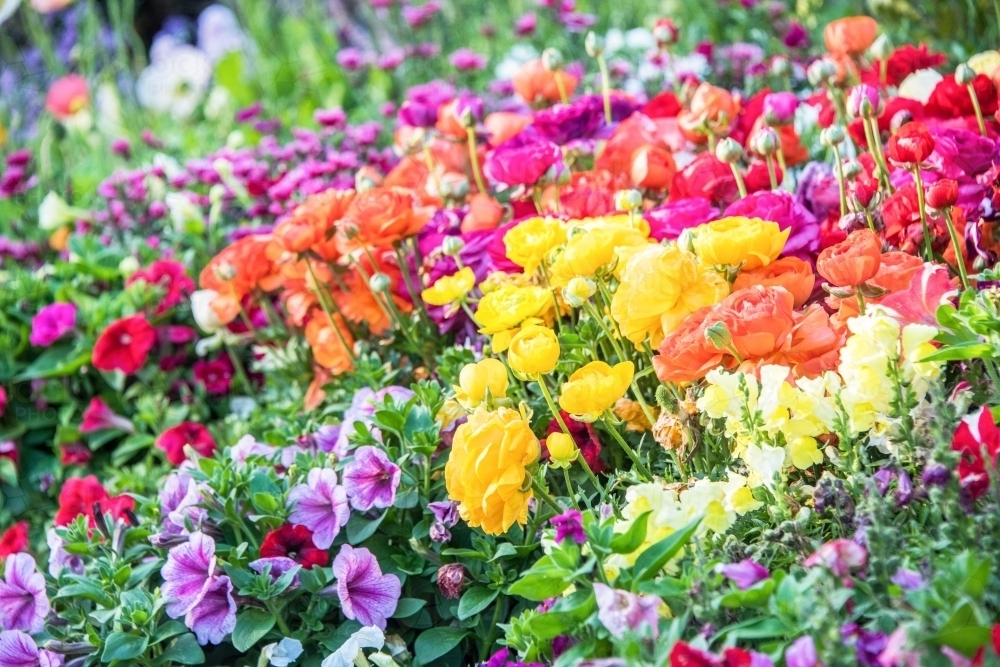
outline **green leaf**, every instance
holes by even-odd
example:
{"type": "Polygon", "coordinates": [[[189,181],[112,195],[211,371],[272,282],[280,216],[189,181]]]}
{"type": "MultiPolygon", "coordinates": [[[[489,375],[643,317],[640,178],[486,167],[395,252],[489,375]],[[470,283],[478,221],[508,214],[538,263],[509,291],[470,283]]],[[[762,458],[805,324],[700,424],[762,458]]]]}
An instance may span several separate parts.
{"type": "Polygon", "coordinates": [[[264,610],[251,608],[241,613],[237,618],[235,627],[232,633],[232,645],[241,652],[245,652],[252,647],[271,630],[275,623],[275,617],[271,612],[264,610]]]}
{"type": "Polygon", "coordinates": [[[646,538],[648,525],[647,517],[652,511],[648,511],[643,513],[634,520],[628,531],[615,535],[610,544],[610,548],[613,553],[622,554],[630,554],[640,547],[646,538]]]}
{"type": "Polygon", "coordinates": [[[539,639],[545,640],[549,640],[561,635],[566,634],[576,625],[576,621],[571,614],[563,612],[551,612],[532,617],[527,623],[527,627],[531,634],[539,639]]]}
{"type": "Polygon", "coordinates": [[[701,516],[683,528],[671,534],[662,540],[649,547],[638,556],[633,567],[632,590],[634,591],[639,582],[655,577],[662,569],[692,538],[701,521],[701,516]]]}
{"type": "Polygon", "coordinates": [[[442,555],[463,558],[469,558],[478,560],[487,561],[488,557],[480,551],[474,549],[456,548],[450,548],[442,551],[442,555]]]}
{"type": "Polygon", "coordinates": [[[965,655],[970,657],[990,639],[990,628],[978,624],[972,604],[966,603],[959,608],[937,634],[930,637],[930,641],[935,644],[948,646],[965,655]]]}
{"type": "Polygon", "coordinates": [[[52,346],[40,355],[25,369],[12,379],[16,382],[36,379],[66,376],[71,375],[90,362],[92,352],[88,349],[83,350],[75,349],[69,345],[52,346]]]}
{"type": "Polygon", "coordinates": [[[252,501],[255,508],[261,512],[267,514],[273,514],[279,509],[279,503],[276,497],[267,493],[254,493],[252,497],[252,501]]]}
{"type": "Polygon", "coordinates": [[[919,361],[923,362],[936,362],[966,360],[982,358],[992,358],[996,356],[996,349],[991,345],[987,343],[975,342],[968,342],[955,345],[944,346],[919,361]]]}
{"type": "Polygon", "coordinates": [[[177,641],[158,658],[157,663],[167,665],[173,664],[188,665],[196,665],[204,663],[205,657],[203,650],[198,644],[194,635],[190,633],[180,636],[177,641]]]}
{"type": "Polygon", "coordinates": [[[549,567],[538,570],[532,570],[527,573],[519,580],[510,586],[507,592],[511,595],[516,595],[534,601],[540,601],[561,595],[569,585],[566,579],[571,573],[559,568],[549,567]]]}
{"type": "Polygon", "coordinates": [[[736,590],[726,595],[721,599],[720,604],[724,607],[730,608],[751,607],[760,607],[766,605],[776,585],[774,579],[768,578],[745,590],[736,590]]]}
{"type": "Polygon", "coordinates": [[[395,612],[392,614],[391,618],[407,618],[417,613],[426,605],[426,601],[414,598],[400,598],[397,603],[395,612]]]}
{"type": "Polygon", "coordinates": [[[518,551],[514,545],[508,542],[506,542],[499,545],[492,558],[488,562],[492,562],[505,557],[518,555],[518,551]]]}
{"type": "Polygon", "coordinates": [[[148,638],[144,635],[138,635],[122,632],[111,632],[105,642],[101,660],[106,663],[118,660],[132,660],[143,654],[147,648],[148,638]]]}
{"type": "Polygon", "coordinates": [[[482,587],[474,587],[466,591],[462,596],[460,600],[457,615],[460,620],[464,620],[477,614],[487,608],[490,604],[499,594],[499,590],[482,587]]]}
{"type": "Polygon", "coordinates": [[[357,513],[352,514],[347,524],[346,529],[348,541],[352,545],[356,545],[367,539],[376,532],[388,512],[384,512],[375,519],[369,520],[357,513]]]}
{"type": "Polygon", "coordinates": [[[464,629],[449,627],[438,627],[426,630],[417,637],[414,645],[416,657],[420,664],[427,665],[449,652],[465,638],[467,633],[464,629]]]}

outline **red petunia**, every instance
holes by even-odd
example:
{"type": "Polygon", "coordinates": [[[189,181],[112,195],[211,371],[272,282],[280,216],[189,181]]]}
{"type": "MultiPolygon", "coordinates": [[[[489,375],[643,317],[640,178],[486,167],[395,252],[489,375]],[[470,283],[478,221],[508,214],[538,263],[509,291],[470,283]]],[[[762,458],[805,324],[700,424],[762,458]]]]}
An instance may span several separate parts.
{"type": "Polygon", "coordinates": [[[298,562],[304,569],[310,569],[316,566],[324,567],[329,563],[329,553],[325,550],[317,548],[313,541],[313,532],[304,526],[300,525],[285,524],[266,535],[261,545],[260,554],[262,558],[286,557],[298,562]]]}
{"type": "Polygon", "coordinates": [[[959,425],[953,437],[952,448],[962,455],[958,468],[958,473],[962,486],[974,500],[982,496],[989,488],[989,473],[987,469],[987,461],[995,473],[1000,449],[1000,431],[995,424],[991,410],[982,406],[978,411],[966,416],[959,425]]]}
{"type": "Polygon", "coordinates": [[[65,466],[74,465],[86,465],[92,459],[92,454],[89,448],[81,443],[77,442],[75,443],[65,444],[60,446],[60,463],[65,466]]]}
{"type": "Polygon", "coordinates": [[[155,261],[146,268],[138,270],[129,277],[126,285],[131,285],[139,281],[161,288],[165,292],[154,311],[160,315],[179,303],[193,292],[196,286],[193,279],[187,275],[185,266],[179,261],[167,259],[161,259],[155,261]]]}
{"type": "Polygon", "coordinates": [[[28,545],[28,523],[23,521],[17,523],[5,531],[0,537],[0,559],[26,550],[28,545]]]}
{"type": "Polygon", "coordinates": [[[229,391],[233,377],[234,369],[231,360],[224,356],[213,360],[200,360],[193,365],[193,374],[196,379],[205,386],[207,392],[214,395],[225,394],[229,391]]]}
{"type": "Polygon", "coordinates": [[[93,349],[92,362],[95,368],[104,371],[120,370],[127,374],[133,374],[145,364],[147,356],[156,341],[156,332],[142,314],[120,319],[112,323],[98,338],[93,349]]]}
{"type": "Polygon", "coordinates": [[[81,515],[88,517],[90,526],[95,527],[94,510],[95,504],[101,513],[110,513],[117,519],[122,518],[126,511],[134,509],[134,500],[128,496],[121,496],[111,497],[93,474],[83,478],[70,478],[64,483],[59,496],[59,508],[55,517],[55,526],[65,526],[81,515]]]}
{"type": "Polygon", "coordinates": [[[197,453],[203,456],[211,456],[216,448],[216,443],[208,429],[199,423],[191,422],[183,422],[166,430],[156,439],[155,446],[165,452],[167,460],[174,465],[179,465],[185,461],[186,457],[184,449],[186,445],[190,445],[197,453]]]}

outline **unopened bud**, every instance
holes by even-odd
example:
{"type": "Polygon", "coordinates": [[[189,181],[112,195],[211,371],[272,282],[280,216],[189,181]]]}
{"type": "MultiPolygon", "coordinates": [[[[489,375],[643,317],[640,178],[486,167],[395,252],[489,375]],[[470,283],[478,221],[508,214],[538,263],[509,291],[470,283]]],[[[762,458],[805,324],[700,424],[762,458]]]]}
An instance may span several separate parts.
{"type": "Polygon", "coordinates": [[[659,19],[656,23],[653,29],[653,35],[656,41],[661,47],[670,46],[676,43],[679,37],[679,32],[675,24],[669,19],[659,19]]]}
{"type": "Polygon", "coordinates": [[[443,253],[448,256],[457,256],[465,244],[461,237],[457,236],[448,236],[443,240],[441,247],[443,253]]]}
{"type": "Polygon", "coordinates": [[[812,86],[817,87],[824,85],[836,74],[836,66],[830,61],[826,59],[819,59],[807,68],[807,78],[812,86]]]}
{"type": "Polygon", "coordinates": [[[882,33],[876,38],[869,49],[869,53],[873,59],[887,61],[894,49],[891,41],[886,34],[882,33]]]}
{"type": "Polygon", "coordinates": [[[731,344],[732,340],[731,334],[725,322],[719,321],[707,328],[704,334],[706,339],[714,345],[718,350],[727,350],[731,344]]]}
{"type": "Polygon", "coordinates": [[[465,580],[465,567],[460,563],[450,563],[440,567],[437,573],[437,580],[438,586],[444,598],[449,599],[457,599],[461,596],[462,590],[465,580]]]}
{"type": "Polygon", "coordinates": [[[972,83],[976,76],[976,74],[972,68],[966,63],[962,63],[956,68],[955,79],[958,84],[965,85],[972,83]]]}
{"type": "Polygon", "coordinates": [[[381,293],[387,291],[391,286],[391,279],[385,274],[380,272],[372,275],[369,282],[371,290],[376,293],[381,293]]]}
{"type": "Polygon", "coordinates": [[[763,127],[751,136],[750,141],[752,150],[760,155],[767,156],[774,154],[780,148],[780,139],[775,131],[769,127],[763,127]]]}
{"type": "Polygon", "coordinates": [[[774,77],[785,77],[790,75],[792,71],[790,60],[786,57],[781,55],[776,55],[771,62],[771,72],[774,77]]]}
{"type": "Polygon", "coordinates": [[[715,153],[718,160],[727,164],[734,164],[740,160],[743,154],[743,149],[737,141],[729,137],[720,140],[717,145],[715,153]]]}
{"type": "Polygon", "coordinates": [[[618,191],[615,196],[615,205],[617,210],[627,212],[631,212],[641,208],[643,199],[642,194],[637,190],[631,189],[618,191]]]}
{"type": "Polygon", "coordinates": [[[119,264],[119,271],[124,278],[128,278],[137,271],[139,270],[140,266],[139,261],[133,256],[130,255],[123,258],[119,264]]]}
{"type": "Polygon", "coordinates": [[[820,138],[821,143],[827,147],[832,147],[843,143],[846,137],[845,133],[842,127],[837,125],[833,125],[821,131],[820,138]]]}
{"type": "Polygon", "coordinates": [[[596,291],[596,285],[592,280],[578,276],[571,279],[563,290],[563,297],[567,304],[574,308],[579,308],[591,298],[596,291]]]}
{"type": "Polygon", "coordinates": [[[561,53],[556,49],[551,47],[544,50],[541,57],[542,63],[546,70],[554,72],[561,68],[563,61],[561,53]]]}
{"type": "Polygon", "coordinates": [[[862,173],[863,169],[862,165],[856,160],[850,159],[843,164],[843,173],[845,178],[849,180],[853,180],[859,176],[862,173]]]}
{"type": "Polygon", "coordinates": [[[589,57],[597,58],[603,54],[605,47],[605,38],[598,36],[595,32],[591,31],[586,35],[585,42],[585,50],[589,57]]]}

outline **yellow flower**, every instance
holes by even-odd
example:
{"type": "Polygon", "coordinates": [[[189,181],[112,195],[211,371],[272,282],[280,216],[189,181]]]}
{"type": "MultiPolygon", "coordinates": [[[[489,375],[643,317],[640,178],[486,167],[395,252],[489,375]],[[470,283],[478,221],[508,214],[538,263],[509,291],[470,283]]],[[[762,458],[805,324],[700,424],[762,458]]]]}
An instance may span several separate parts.
{"type": "Polygon", "coordinates": [[[465,267],[453,275],[441,277],[429,288],[423,290],[420,295],[427,304],[434,306],[444,306],[452,303],[464,297],[471,291],[475,284],[475,275],[471,268],[465,267]]]}
{"type": "Polygon", "coordinates": [[[805,436],[794,439],[787,447],[787,450],[792,463],[798,469],[806,469],[813,465],[822,463],[824,457],[815,438],[805,436]]]}
{"type": "Polygon", "coordinates": [[[782,231],[777,223],[752,218],[738,217],[730,217],[700,225],[692,230],[694,250],[700,260],[705,264],[711,266],[727,265],[732,266],[742,265],[742,269],[754,269],[766,266],[776,259],[783,248],[791,230],[787,229],[782,231]]]}
{"type": "Polygon", "coordinates": [[[554,332],[547,327],[539,325],[530,325],[522,328],[511,340],[508,351],[508,359],[511,369],[525,376],[551,373],[554,369],[560,357],[560,348],[558,340],[554,332]]]}
{"type": "Polygon", "coordinates": [[[755,499],[749,487],[743,486],[734,491],[729,497],[729,501],[733,509],[738,515],[742,515],[750,511],[753,511],[763,506],[763,503],[755,499]]]}
{"type": "Polygon", "coordinates": [[[700,308],[716,304],[729,294],[730,284],[720,275],[714,271],[703,268],[692,253],[687,252],[673,244],[668,246],[651,245],[634,254],[623,271],[620,284],[612,299],[611,314],[620,327],[623,335],[637,345],[647,340],[654,349],[662,342],[665,334],[676,330],[687,316],[700,308]]]}
{"type": "Polygon", "coordinates": [[[586,278],[577,276],[570,279],[562,291],[563,300],[571,307],[582,307],[596,292],[596,285],[593,280],[586,278]]]}
{"type": "Polygon", "coordinates": [[[532,496],[529,473],[526,468],[537,461],[540,453],[540,445],[523,414],[517,410],[501,407],[495,413],[479,407],[456,431],[445,473],[446,488],[451,499],[458,502],[460,516],[472,527],[478,527],[488,534],[497,535],[504,533],[516,522],[524,524],[527,518],[528,502],[532,496]]]}
{"type": "Polygon", "coordinates": [[[453,429],[457,421],[467,416],[466,412],[457,400],[451,399],[447,399],[442,405],[435,417],[435,421],[443,431],[449,431],[453,429]]]}
{"type": "Polygon", "coordinates": [[[453,386],[456,400],[466,409],[475,409],[486,400],[488,395],[495,399],[505,398],[508,387],[508,380],[507,369],[500,360],[493,358],[487,358],[478,362],[465,365],[459,375],[459,386],[453,386]]]}
{"type": "Polygon", "coordinates": [[[560,287],[564,286],[574,277],[592,277],[600,270],[614,262],[617,250],[622,247],[641,246],[649,245],[648,234],[644,234],[641,230],[617,225],[605,224],[596,226],[587,231],[571,236],[563,251],[552,264],[551,277],[553,286],[560,287]]]}
{"type": "Polygon", "coordinates": [[[628,389],[634,373],[634,365],[628,361],[617,364],[613,367],[602,361],[593,361],[582,367],[572,374],[567,382],[562,385],[562,391],[559,401],[561,408],[581,421],[593,421],[622,398],[628,389]]]}
{"type": "Polygon", "coordinates": [[[544,288],[535,286],[520,287],[511,285],[503,285],[487,294],[479,301],[476,313],[476,319],[480,326],[479,332],[488,335],[496,334],[517,327],[530,318],[539,317],[552,306],[552,294],[544,288]]]}
{"type": "Polygon", "coordinates": [[[549,435],[546,439],[546,445],[551,461],[552,467],[559,468],[568,468],[578,458],[579,452],[575,441],[569,436],[561,432],[557,432],[549,435]]]}
{"type": "Polygon", "coordinates": [[[564,242],[566,238],[566,230],[565,223],[558,219],[537,217],[524,220],[506,232],[503,238],[506,249],[507,258],[522,268],[529,274],[534,273],[542,262],[547,259],[550,252],[564,242]]]}
{"type": "Polygon", "coordinates": [[[996,50],[989,50],[972,56],[968,61],[968,65],[975,73],[990,76],[1000,67],[1000,53],[996,50]]]}

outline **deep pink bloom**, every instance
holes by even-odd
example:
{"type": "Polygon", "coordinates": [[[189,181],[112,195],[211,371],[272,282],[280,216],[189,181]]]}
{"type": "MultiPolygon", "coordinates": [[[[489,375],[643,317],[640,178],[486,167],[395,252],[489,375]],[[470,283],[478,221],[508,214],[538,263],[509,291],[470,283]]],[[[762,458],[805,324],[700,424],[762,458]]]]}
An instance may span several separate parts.
{"type": "Polygon", "coordinates": [[[658,635],[659,608],[663,603],[659,597],[652,595],[638,595],[626,591],[614,589],[602,583],[594,583],[594,590],[598,608],[598,617],[601,622],[613,636],[621,639],[628,630],[636,631],[648,624],[655,639],[658,635]]]}
{"type": "Polygon", "coordinates": [[[104,430],[116,429],[128,432],[134,432],[134,427],[131,421],[113,412],[109,406],[99,397],[93,397],[84,412],[79,429],[80,433],[87,433],[104,430]]]}
{"type": "Polygon", "coordinates": [[[314,468],[309,471],[306,484],[300,484],[291,489],[288,495],[287,503],[292,509],[288,519],[291,523],[303,525],[313,531],[313,540],[316,546],[322,549],[328,549],[350,517],[350,508],[344,487],[337,484],[337,477],[335,471],[331,469],[314,468]]]}
{"type": "Polygon", "coordinates": [[[466,71],[481,70],[485,68],[487,63],[487,58],[483,55],[475,52],[467,48],[461,48],[454,52],[449,57],[449,61],[451,65],[460,71],[466,71]]]}
{"type": "Polygon", "coordinates": [[[142,314],[116,320],[100,334],[93,349],[92,362],[96,369],[106,371],[120,370],[127,375],[135,373],[145,364],[147,356],[156,339],[155,331],[142,314]]]}
{"type": "Polygon", "coordinates": [[[202,456],[211,456],[216,448],[216,442],[207,428],[200,424],[193,422],[183,422],[166,430],[156,439],[155,446],[166,454],[168,461],[174,465],[181,465],[186,459],[185,446],[190,445],[194,451],[202,456]]]}
{"type": "Polygon", "coordinates": [[[836,539],[824,544],[803,562],[806,567],[812,567],[820,565],[827,567],[837,576],[846,577],[854,570],[864,567],[867,561],[867,552],[862,546],[852,540],[844,539],[836,539]]]}
{"type": "Polygon", "coordinates": [[[333,563],[333,573],[337,580],[336,591],[341,603],[343,613],[349,619],[356,620],[365,626],[375,625],[382,629],[386,628],[386,621],[395,611],[401,592],[401,582],[395,575],[382,573],[375,556],[366,548],[354,548],[346,544],[341,548],[333,563]]]}
{"type": "Polygon", "coordinates": [[[89,104],[89,93],[86,79],[73,73],[62,77],[54,82],[49,89],[46,98],[46,109],[60,120],[64,120],[72,116],[89,104]]]}
{"type": "Polygon", "coordinates": [[[853,87],[849,94],[847,102],[847,109],[849,114],[853,117],[858,117],[862,116],[862,105],[866,100],[871,106],[872,112],[877,116],[881,114],[883,102],[878,88],[864,84],[860,84],[853,87]]]}
{"type": "Polygon", "coordinates": [[[77,309],[75,304],[58,302],[43,307],[34,317],[31,324],[32,328],[29,341],[33,346],[48,347],[75,327],[77,309]]]}
{"type": "Polygon", "coordinates": [[[0,385],[0,417],[2,417],[6,411],[8,403],[8,397],[5,389],[0,385]]]}
{"type": "Polygon", "coordinates": [[[763,103],[763,114],[766,120],[769,124],[780,125],[786,125],[793,122],[796,110],[798,106],[798,100],[795,94],[787,91],[780,91],[775,93],[770,93],[765,96],[763,103]]]}
{"type": "Polygon", "coordinates": [[[557,544],[561,544],[567,538],[571,539],[578,544],[583,544],[586,540],[586,536],[583,530],[582,521],[582,516],[579,510],[573,509],[567,509],[563,513],[552,518],[550,521],[556,530],[555,540],[557,544]]]}
{"type": "Polygon", "coordinates": [[[750,588],[757,583],[770,577],[768,570],[763,566],[756,562],[750,559],[745,559],[738,563],[725,564],[717,567],[717,571],[735,583],[742,591],[750,588]]]}
{"type": "Polygon", "coordinates": [[[985,407],[980,407],[977,411],[963,418],[953,436],[952,449],[960,453],[961,457],[958,466],[958,473],[962,487],[974,501],[986,493],[989,486],[989,475],[986,465],[995,470],[1000,452],[1000,431],[995,424],[991,411],[985,407]]]}
{"type": "Polygon", "coordinates": [[[163,296],[158,302],[155,312],[160,315],[179,303],[193,292],[195,288],[194,280],[187,275],[185,266],[177,260],[161,259],[155,261],[146,268],[138,270],[129,277],[126,285],[131,285],[140,281],[144,282],[151,286],[160,288],[164,292],[163,296]]]}
{"type": "Polygon", "coordinates": [[[199,360],[193,364],[192,371],[195,378],[204,385],[207,392],[214,395],[226,394],[229,390],[232,382],[234,371],[233,365],[228,356],[221,356],[213,360],[199,360]]]}
{"type": "Polygon", "coordinates": [[[537,25],[537,15],[533,12],[527,12],[516,19],[514,26],[516,35],[521,37],[530,36],[535,32],[537,25]]]}
{"type": "Polygon", "coordinates": [[[719,209],[715,208],[709,200],[702,197],[692,197],[674,200],[652,209],[643,214],[650,227],[650,236],[658,241],[675,239],[685,230],[719,218],[719,209]]]}
{"type": "Polygon", "coordinates": [[[20,631],[13,630],[0,632],[0,667],[61,667],[64,663],[63,656],[44,649],[39,649],[30,635],[20,631]]]}
{"type": "Polygon", "coordinates": [[[791,228],[791,232],[782,252],[782,256],[797,256],[803,259],[811,258],[819,250],[820,236],[820,226],[815,216],[811,213],[788,192],[780,190],[772,191],[767,190],[756,192],[736,201],[725,209],[723,216],[742,216],[776,222],[782,230],[791,228]]]}
{"type": "Polygon", "coordinates": [[[818,664],[818,657],[814,641],[811,636],[807,635],[798,639],[789,646],[785,653],[785,662],[787,667],[816,667],[818,664]]]}
{"type": "Polygon", "coordinates": [[[549,141],[527,141],[519,137],[514,137],[496,148],[486,160],[484,170],[487,176],[493,181],[506,186],[533,186],[561,159],[559,147],[549,141]]]}
{"type": "Polygon", "coordinates": [[[325,567],[329,560],[329,555],[326,549],[318,548],[314,542],[312,531],[305,526],[287,523],[267,533],[261,545],[260,552],[262,558],[289,557],[306,569],[310,569],[316,566],[325,567]]]}
{"type": "Polygon", "coordinates": [[[320,125],[324,127],[337,129],[342,128],[345,124],[347,119],[346,114],[340,107],[329,109],[319,109],[314,112],[314,120],[320,125]]]}
{"type": "Polygon", "coordinates": [[[359,49],[352,47],[346,47],[338,52],[336,56],[336,61],[340,66],[349,71],[354,71],[362,68],[366,63],[366,57],[359,49]]]}
{"type": "Polygon", "coordinates": [[[33,634],[41,631],[44,626],[44,621],[50,610],[50,605],[46,591],[44,574],[37,572],[35,559],[27,553],[19,553],[8,556],[5,561],[4,578],[0,583],[0,627],[6,630],[20,630],[33,634]]]}
{"type": "Polygon", "coordinates": [[[366,511],[372,508],[386,508],[391,506],[395,498],[395,494],[401,478],[401,469],[390,460],[383,451],[371,446],[362,446],[355,451],[353,461],[347,465],[343,473],[344,487],[352,507],[360,511],[366,511]]]}

